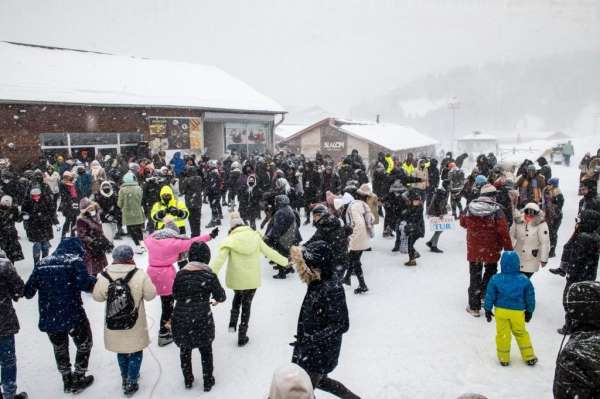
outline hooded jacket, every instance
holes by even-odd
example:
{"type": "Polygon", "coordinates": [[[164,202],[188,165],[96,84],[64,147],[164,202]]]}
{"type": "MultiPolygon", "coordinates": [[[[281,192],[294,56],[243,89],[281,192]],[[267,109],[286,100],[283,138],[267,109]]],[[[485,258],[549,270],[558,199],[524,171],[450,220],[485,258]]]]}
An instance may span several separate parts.
{"type": "Polygon", "coordinates": [[[24,283],[12,264],[6,257],[4,253],[0,250],[0,337],[2,337],[16,334],[19,330],[19,325],[16,313],[13,306],[12,302],[17,300],[24,294],[24,283]]]}
{"type": "Polygon", "coordinates": [[[175,152],[173,157],[169,163],[173,168],[174,173],[176,177],[179,177],[184,170],[185,168],[185,161],[181,156],[181,152],[177,151],[178,152],[175,152]]]}
{"type": "Polygon", "coordinates": [[[265,243],[260,234],[248,226],[239,226],[230,231],[229,235],[219,245],[218,255],[211,261],[210,267],[217,275],[227,260],[228,262],[226,276],[226,287],[236,290],[258,289],[261,285],[261,275],[260,256],[261,254],[281,266],[286,266],[288,262],[287,258],[281,255],[265,243]]]}
{"type": "Polygon", "coordinates": [[[161,188],[159,200],[155,202],[151,210],[151,217],[156,223],[156,229],[163,229],[164,225],[163,219],[168,215],[169,217],[173,218],[176,225],[180,228],[185,227],[185,220],[189,217],[189,212],[184,201],[181,200],[176,197],[171,186],[167,185],[161,188]],[[162,198],[165,194],[170,194],[171,198],[168,203],[165,203],[162,198]]]}
{"type": "Polygon", "coordinates": [[[493,276],[488,285],[484,303],[484,309],[491,311],[493,307],[515,310],[524,310],[533,313],[535,309],[535,295],[534,288],[530,280],[524,275],[520,273],[519,258],[516,252],[512,251],[505,251],[502,255],[500,263],[501,265],[501,273],[493,276]]]}
{"type": "Polygon", "coordinates": [[[600,236],[596,231],[600,223],[600,213],[592,210],[584,210],[579,214],[580,221],[574,234],[564,246],[562,254],[561,261],[566,267],[568,281],[573,282],[589,280],[591,281],[596,280],[597,274],[598,264],[600,256],[600,236]]]}
{"type": "Polygon", "coordinates": [[[299,231],[300,221],[299,215],[291,207],[288,197],[284,195],[275,196],[275,204],[276,210],[270,223],[265,236],[265,242],[283,254],[287,255],[291,246],[296,245],[301,242],[302,238],[299,231]]]}
{"type": "Polygon", "coordinates": [[[544,219],[544,212],[540,211],[530,223],[525,222],[525,215],[522,213],[515,218],[513,224],[510,229],[510,233],[514,248],[520,259],[520,270],[523,272],[533,273],[539,271],[541,261],[547,264],[550,247],[549,229],[547,224],[544,219]]]}
{"type": "Polygon", "coordinates": [[[274,374],[268,399],[314,399],[314,390],[309,376],[304,370],[295,364],[290,364],[277,369],[274,374]]]}
{"type": "Polygon", "coordinates": [[[128,181],[124,179],[125,180],[120,189],[118,195],[118,200],[117,204],[122,212],[122,221],[123,225],[128,226],[142,225],[145,221],[145,217],[142,205],[143,192],[140,186],[133,179],[128,181]]]}
{"type": "Polygon", "coordinates": [[[66,332],[77,326],[87,318],[81,298],[81,291],[91,292],[96,281],[94,277],[88,274],[83,260],[84,252],[82,244],[79,238],[65,238],[59,244],[55,251],[49,256],[43,259],[35,266],[25,286],[25,297],[31,299],[38,293],[39,316],[39,329],[43,332],[66,332]]]}
{"type": "Polygon", "coordinates": [[[586,281],[573,284],[567,293],[564,305],[567,311],[569,328],[571,334],[570,339],[559,354],[556,364],[553,391],[555,399],[595,399],[600,397],[600,283],[593,281],[586,281]]]}
{"type": "Polygon", "coordinates": [[[118,196],[116,190],[116,184],[111,181],[103,181],[100,185],[98,193],[94,197],[101,209],[100,217],[102,223],[120,223],[122,214],[120,209],[117,204],[118,200],[118,196]],[[104,191],[106,188],[107,192],[104,191]]]}
{"type": "Polygon", "coordinates": [[[467,258],[469,262],[473,262],[496,263],[500,257],[500,250],[513,250],[506,218],[500,206],[493,199],[486,197],[481,197],[470,202],[465,212],[460,217],[460,223],[463,228],[467,229],[467,258]]]}

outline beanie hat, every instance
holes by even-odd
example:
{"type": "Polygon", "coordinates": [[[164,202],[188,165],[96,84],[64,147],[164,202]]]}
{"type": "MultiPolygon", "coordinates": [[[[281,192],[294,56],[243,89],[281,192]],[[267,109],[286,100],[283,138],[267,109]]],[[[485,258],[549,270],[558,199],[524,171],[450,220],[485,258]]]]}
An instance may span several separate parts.
{"type": "Polygon", "coordinates": [[[133,260],[134,255],[133,250],[130,245],[120,245],[116,247],[115,247],[112,252],[113,261],[115,262],[122,261],[129,261],[133,260]]]}
{"type": "Polygon", "coordinates": [[[479,186],[483,186],[487,184],[488,182],[488,178],[482,175],[477,175],[475,179],[475,185],[479,186]]]}
{"type": "Polygon", "coordinates": [[[8,207],[12,206],[13,201],[11,196],[5,195],[3,195],[0,200],[0,205],[3,206],[8,207]]]}
{"type": "Polygon", "coordinates": [[[203,242],[196,242],[191,245],[188,255],[189,261],[194,262],[198,262],[206,264],[210,263],[211,257],[211,252],[209,247],[203,242]]]}
{"type": "Polygon", "coordinates": [[[230,228],[233,228],[237,226],[244,225],[244,222],[241,217],[239,213],[240,212],[230,212],[229,214],[230,228]]]}
{"type": "Polygon", "coordinates": [[[135,181],[135,177],[134,177],[133,173],[129,172],[127,172],[123,177],[123,182],[126,183],[132,183],[135,181]]]}
{"type": "Polygon", "coordinates": [[[64,171],[62,176],[64,180],[66,177],[66,179],[71,180],[73,179],[73,173],[69,171],[64,171]]]}
{"type": "Polygon", "coordinates": [[[489,184],[485,184],[481,189],[480,193],[481,195],[485,195],[496,194],[496,189],[493,185],[488,183],[489,184]]]}
{"type": "Polygon", "coordinates": [[[290,364],[279,368],[274,372],[269,395],[269,399],[314,399],[313,387],[309,376],[302,368],[295,364],[290,364]]]}
{"type": "Polygon", "coordinates": [[[558,178],[555,177],[548,180],[548,184],[553,186],[555,187],[559,187],[559,178],[558,178]]]}
{"type": "Polygon", "coordinates": [[[317,204],[312,208],[311,213],[315,214],[320,215],[328,214],[329,212],[328,208],[325,205],[321,204],[317,204]]]}
{"type": "Polygon", "coordinates": [[[362,184],[357,191],[357,193],[368,197],[369,196],[373,195],[373,193],[371,189],[369,184],[365,183],[366,184],[362,184]]]}
{"type": "Polygon", "coordinates": [[[541,212],[540,211],[540,208],[536,203],[530,202],[525,205],[524,210],[532,210],[537,213],[541,212]]]}
{"type": "Polygon", "coordinates": [[[30,191],[30,195],[34,196],[37,195],[41,195],[41,193],[42,193],[40,188],[36,186],[37,187],[33,187],[30,191]]]}
{"type": "Polygon", "coordinates": [[[82,212],[91,205],[91,201],[86,197],[85,197],[81,199],[79,203],[79,208],[82,212]]]}
{"type": "Polygon", "coordinates": [[[304,247],[302,253],[305,263],[312,270],[317,269],[321,270],[321,274],[333,271],[332,270],[332,251],[330,246],[324,241],[315,241],[304,247]]]}

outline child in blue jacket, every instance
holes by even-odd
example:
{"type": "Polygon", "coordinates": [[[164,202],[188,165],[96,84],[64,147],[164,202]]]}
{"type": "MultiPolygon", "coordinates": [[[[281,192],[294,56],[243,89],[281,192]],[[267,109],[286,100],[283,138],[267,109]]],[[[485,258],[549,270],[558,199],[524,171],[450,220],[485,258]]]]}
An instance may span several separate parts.
{"type": "Polygon", "coordinates": [[[490,323],[493,315],[492,308],[496,307],[495,312],[497,335],[496,334],[497,354],[501,365],[507,367],[510,363],[511,333],[514,335],[519,347],[522,358],[529,366],[534,366],[537,361],[525,323],[531,320],[535,307],[535,295],[534,288],[530,280],[524,275],[520,273],[520,263],[517,252],[511,251],[505,251],[501,257],[501,273],[493,277],[488,284],[484,305],[486,319],[490,323]]]}

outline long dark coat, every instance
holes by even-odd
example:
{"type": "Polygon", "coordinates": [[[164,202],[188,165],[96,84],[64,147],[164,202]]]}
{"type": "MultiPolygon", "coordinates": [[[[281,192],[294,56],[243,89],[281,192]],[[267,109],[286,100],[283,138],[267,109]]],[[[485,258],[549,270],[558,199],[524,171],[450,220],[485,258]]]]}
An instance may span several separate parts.
{"type": "Polygon", "coordinates": [[[177,273],[173,286],[173,295],[176,300],[172,322],[173,339],[177,346],[187,348],[199,348],[210,346],[215,336],[215,326],[210,304],[211,295],[218,302],[223,302],[226,298],[225,292],[216,276],[208,266],[200,264],[191,264],[177,273]],[[191,270],[197,267],[201,270],[191,270]]]}
{"type": "Polygon", "coordinates": [[[297,328],[297,341],[295,345],[292,361],[308,372],[323,374],[327,374],[333,371],[337,366],[342,342],[342,335],[349,330],[349,321],[348,312],[344,290],[340,282],[335,279],[325,281],[315,281],[309,284],[300,312],[297,328]]]}
{"type": "Polygon", "coordinates": [[[29,219],[24,221],[24,227],[29,241],[34,242],[40,242],[49,241],[53,239],[54,206],[51,201],[53,201],[43,196],[41,196],[40,200],[36,202],[29,198],[24,200],[21,213],[29,215],[29,219]]]}
{"type": "Polygon", "coordinates": [[[18,239],[18,235],[15,223],[20,222],[20,215],[17,207],[15,205],[5,208],[0,208],[0,248],[5,251],[8,259],[13,263],[24,259],[22,249],[18,239]]]}
{"type": "Polygon", "coordinates": [[[104,252],[98,255],[94,255],[92,249],[92,245],[98,244],[98,242],[106,242],[106,238],[104,237],[100,221],[82,215],[77,220],[76,224],[77,234],[83,244],[85,251],[84,260],[88,273],[95,276],[102,271],[108,264],[106,256],[104,252]]]}
{"type": "Polygon", "coordinates": [[[16,334],[19,330],[19,323],[12,302],[23,296],[24,290],[24,283],[14,267],[8,259],[0,256],[0,337],[16,334]]]}

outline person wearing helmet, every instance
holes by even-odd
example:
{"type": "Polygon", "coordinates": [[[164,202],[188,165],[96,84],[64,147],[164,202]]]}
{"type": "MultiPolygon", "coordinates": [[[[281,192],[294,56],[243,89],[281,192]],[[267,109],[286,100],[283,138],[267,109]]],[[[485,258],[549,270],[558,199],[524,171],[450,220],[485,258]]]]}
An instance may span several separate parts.
{"type": "Polygon", "coordinates": [[[510,233],[514,248],[519,257],[520,263],[520,271],[529,278],[536,272],[539,271],[540,265],[543,267],[547,264],[550,251],[550,246],[549,228],[545,220],[545,214],[536,203],[529,203],[525,207],[515,218],[513,224],[510,229],[510,233]]]}
{"type": "Polygon", "coordinates": [[[164,227],[164,223],[163,219],[167,217],[172,220],[179,230],[181,234],[185,234],[186,229],[185,224],[186,220],[189,216],[189,212],[184,201],[176,198],[172,189],[170,186],[163,186],[160,192],[160,200],[153,205],[151,212],[151,216],[156,225],[156,229],[159,230],[164,227]]]}

